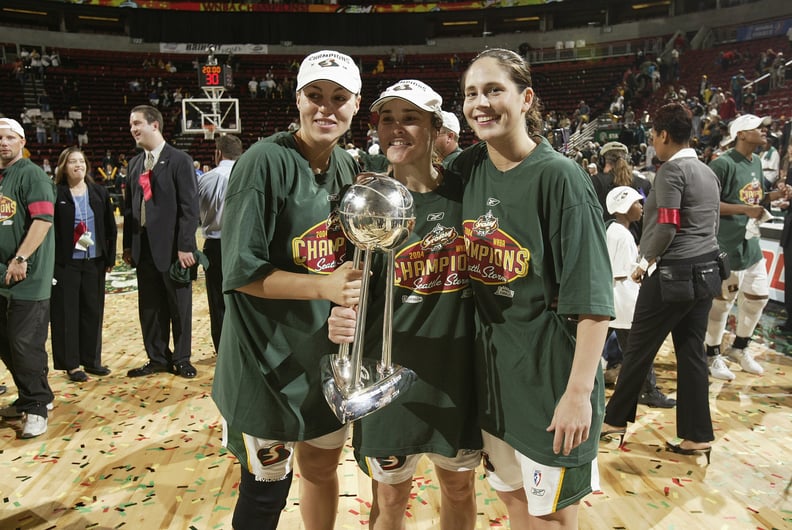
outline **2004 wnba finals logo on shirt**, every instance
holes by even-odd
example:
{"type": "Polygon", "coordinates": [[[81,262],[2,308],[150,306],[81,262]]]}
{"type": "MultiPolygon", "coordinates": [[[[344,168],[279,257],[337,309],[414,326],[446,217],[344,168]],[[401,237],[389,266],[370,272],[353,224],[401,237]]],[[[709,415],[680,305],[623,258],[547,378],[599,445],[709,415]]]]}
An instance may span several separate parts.
{"type": "Polygon", "coordinates": [[[1,194],[0,192],[0,222],[10,219],[15,215],[16,211],[16,202],[12,199],[1,194]]]}
{"type": "Polygon", "coordinates": [[[455,228],[444,226],[438,223],[423,239],[401,249],[395,257],[396,285],[419,294],[435,294],[452,292],[464,289],[469,285],[467,270],[467,257],[464,251],[464,241],[455,228]]]}
{"type": "Polygon", "coordinates": [[[346,241],[338,217],[336,210],[327,219],[311,227],[298,237],[292,239],[292,253],[295,264],[315,273],[324,274],[330,274],[345,261],[346,253],[346,241]]]}
{"type": "Polygon", "coordinates": [[[464,236],[468,259],[468,273],[470,278],[488,285],[495,285],[507,283],[528,274],[530,259],[530,251],[522,246],[511,236],[499,228],[499,219],[490,211],[474,220],[463,220],[464,236]]]}

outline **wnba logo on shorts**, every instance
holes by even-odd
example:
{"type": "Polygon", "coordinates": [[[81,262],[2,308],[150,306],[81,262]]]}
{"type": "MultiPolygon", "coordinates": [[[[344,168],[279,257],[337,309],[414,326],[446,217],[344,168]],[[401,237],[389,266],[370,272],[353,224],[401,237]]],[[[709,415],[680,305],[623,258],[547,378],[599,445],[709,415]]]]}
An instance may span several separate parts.
{"type": "Polygon", "coordinates": [[[273,465],[286,460],[289,458],[291,452],[282,442],[269,447],[259,449],[256,455],[262,465],[267,466],[273,465]]]}
{"type": "Polygon", "coordinates": [[[546,490],[538,488],[541,482],[542,478],[542,474],[540,470],[536,469],[533,472],[533,486],[535,486],[531,488],[531,494],[535,496],[540,496],[538,497],[544,496],[546,490]]]}

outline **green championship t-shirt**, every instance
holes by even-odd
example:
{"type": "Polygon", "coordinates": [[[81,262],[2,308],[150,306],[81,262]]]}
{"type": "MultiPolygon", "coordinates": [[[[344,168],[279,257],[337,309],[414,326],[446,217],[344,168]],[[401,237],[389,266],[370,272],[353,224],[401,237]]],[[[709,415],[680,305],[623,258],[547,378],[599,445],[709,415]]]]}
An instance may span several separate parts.
{"type": "MultiPolygon", "coordinates": [[[[721,182],[721,202],[735,204],[759,205],[765,196],[762,184],[763,172],[759,156],[754,156],[749,160],[735,149],[730,149],[708,164],[721,182]]],[[[745,239],[746,226],[750,219],[747,215],[721,216],[718,234],[718,241],[720,249],[728,254],[731,270],[744,270],[763,259],[758,238],[745,239]]]]}
{"type": "Polygon", "coordinates": [[[262,278],[275,269],[302,274],[330,274],[347,258],[348,246],[335,213],[343,186],[351,184],[357,171],[357,165],[349,154],[339,147],[334,148],[327,173],[314,175],[307,160],[299,154],[292,133],[279,133],[255,144],[238,159],[231,173],[225,200],[222,240],[224,287],[226,308],[212,394],[222,415],[232,429],[262,438],[287,441],[311,439],[335,431],[341,427],[322,395],[319,364],[321,357],[336,351],[327,338],[326,322],[331,302],[317,301],[263,299],[235,290],[262,278]]]}
{"type": "MultiPolygon", "coordinates": [[[[440,186],[431,193],[412,193],[415,207],[415,226],[408,240],[394,252],[394,278],[392,361],[412,369],[419,377],[414,385],[395,401],[361,420],[354,428],[354,444],[358,457],[386,457],[428,453],[455,456],[460,449],[480,449],[482,442],[476,415],[473,346],[474,328],[472,295],[466,269],[467,260],[462,233],[462,188],[460,179],[447,174],[440,186]]],[[[375,275],[370,288],[366,340],[366,356],[378,360],[381,356],[387,255],[377,252],[374,265],[375,275]]]]}
{"type": "MultiPolygon", "coordinates": [[[[6,264],[17,255],[18,248],[26,236],[33,220],[38,219],[52,223],[54,215],[55,188],[52,182],[44,171],[28,159],[21,158],[5,169],[0,184],[0,263],[6,264]]],[[[50,298],[54,268],[54,232],[50,228],[39,248],[28,259],[27,276],[24,280],[7,287],[0,288],[0,295],[11,299],[31,301],[46,300],[50,298]]]]}
{"type": "Polygon", "coordinates": [[[464,196],[463,221],[468,259],[468,271],[474,291],[477,321],[476,353],[479,413],[482,429],[502,439],[522,453],[543,464],[560,467],[577,467],[595,458],[604,409],[604,386],[599,368],[591,397],[593,413],[590,438],[567,456],[553,454],[553,432],[547,432],[556,405],[566,389],[574,355],[577,314],[614,316],[612,280],[602,213],[590,179],[577,164],[554,151],[547,141],[541,138],[533,152],[515,168],[502,173],[490,162],[484,142],[467,149],[458,157],[452,169],[469,177],[464,196]]]}

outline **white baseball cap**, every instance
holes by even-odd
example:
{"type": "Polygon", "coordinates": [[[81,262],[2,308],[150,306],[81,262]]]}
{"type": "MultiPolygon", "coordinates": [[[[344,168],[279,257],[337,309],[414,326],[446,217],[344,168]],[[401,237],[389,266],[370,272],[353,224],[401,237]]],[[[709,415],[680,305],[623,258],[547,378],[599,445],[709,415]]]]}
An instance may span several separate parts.
{"type": "Polygon", "coordinates": [[[626,214],[635,201],[644,199],[643,198],[640,193],[633,188],[628,186],[620,186],[613,189],[607,194],[606,201],[606,206],[609,213],[612,214],[617,213],[626,214]]]}
{"type": "Polygon", "coordinates": [[[411,79],[399,81],[385,90],[375,102],[371,105],[370,110],[376,112],[388,101],[395,99],[401,99],[410,103],[421,109],[438,115],[442,117],[441,113],[442,97],[426,84],[420,81],[411,79]]]}
{"type": "Polygon", "coordinates": [[[601,156],[610,151],[620,151],[624,153],[628,153],[629,151],[626,145],[620,142],[616,141],[612,141],[605,144],[601,147],[600,152],[601,156]]]}
{"type": "Polygon", "coordinates": [[[737,139],[737,134],[742,131],[747,131],[756,129],[762,126],[768,126],[772,123],[772,119],[769,115],[761,118],[752,114],[744,114],[734,119],[729,125],[729,136],[724,138],[720,142],[721,146],[725,146],[733,142],[737,139]]]}
{"type": "Polygon", "coordinates": [[[460,134],[460,123],[457,117],[454,113],[446,111],[442,111],[443,126],[458,135],[460,134]]]}
{"type": "Polygon", "coordinates": [[[9,118],[0,118],[0,129],[7,128],[16,133],[24,139],[25,137],[25,133],[24,129],[19,122],[13,119],[9,118]]]}
{"type": "Polygon", "coordinates": [[[325,80],[334,82],[354,94],[360,94],[362,84],[359,69],[351,57],[340,52],[329,50],[322,50],[307,56],[301,63],[297,77],[297,92],[307,85],[316,81],[325,80]]]}

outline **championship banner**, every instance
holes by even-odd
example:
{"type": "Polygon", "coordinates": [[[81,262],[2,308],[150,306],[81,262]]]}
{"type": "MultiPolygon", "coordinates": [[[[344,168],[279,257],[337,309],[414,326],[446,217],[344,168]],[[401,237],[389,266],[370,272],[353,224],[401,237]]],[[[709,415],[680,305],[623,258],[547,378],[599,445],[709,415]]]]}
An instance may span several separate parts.
{"type": "Polygon", "coordinates": [[[214,46],[216,55],[227,55],[232,53],[235,55],[264,55],[269,53],[267,44],[227,44],[197,43],[160,43],[160,53],[167,54],[206,54],[210,46],[214,46]]]}
{"type": "Polygon", "coordinates": [[[380,13],[418,13],[477,10],[495,8],[510,8],[545,4],[564,0],[499,0],[441,3],[354,5],[342,6],[330,4],[242,4],[223,2],[170,2],[162,0],[63,0],[69,3],[109,7],[137,8],[163,10],[209,12],[282,12],[305,13],[338,13],[357,14],[380,13]]]}

